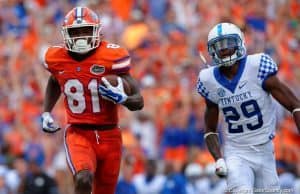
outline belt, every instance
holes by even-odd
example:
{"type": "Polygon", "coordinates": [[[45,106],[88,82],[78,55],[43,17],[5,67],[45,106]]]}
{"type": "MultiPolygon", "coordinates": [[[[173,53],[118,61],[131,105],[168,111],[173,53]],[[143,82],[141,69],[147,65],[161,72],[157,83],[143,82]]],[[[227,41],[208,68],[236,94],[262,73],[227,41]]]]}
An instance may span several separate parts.
{"type": "Polygon", "coordinates": [[[71,124],[71,127],[73,127],[83,130],[95,130],[100,131],[111,130],[116,128],[119,126],[116,124],[101,125],[87,124],[71,124]]]}

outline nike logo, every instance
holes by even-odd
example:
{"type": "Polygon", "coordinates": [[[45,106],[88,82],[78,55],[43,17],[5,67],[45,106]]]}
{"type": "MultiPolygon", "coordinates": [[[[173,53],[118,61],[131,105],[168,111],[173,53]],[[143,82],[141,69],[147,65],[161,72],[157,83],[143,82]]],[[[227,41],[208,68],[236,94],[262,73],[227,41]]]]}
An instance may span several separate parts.
{"type": "Polygon", "coordinates": [[[239,89],[242,89],[247,83],[247,81],[243,81],[239,86],[239,89]]]}
{"type": "Polygon", "coordinates": [[[63,74],[64,72],[64,70],[58,72],[59,74],[63,74]]]}
{"type": "Polygon", "coordinates": [[[122,96],[108,89],[103,86],[100,85],[99,87],[99,91],[101,94],[101,95],[114,101],[115,102],[119,102],[122,98],[122,96]]]}
{"type": "Polygon", "coordinates": [[[109,94],[105,96],[111,99],[116,102],[119,102],[120,101],[122,97],[119,95],[112,93],[107,93],[109,94]]]}

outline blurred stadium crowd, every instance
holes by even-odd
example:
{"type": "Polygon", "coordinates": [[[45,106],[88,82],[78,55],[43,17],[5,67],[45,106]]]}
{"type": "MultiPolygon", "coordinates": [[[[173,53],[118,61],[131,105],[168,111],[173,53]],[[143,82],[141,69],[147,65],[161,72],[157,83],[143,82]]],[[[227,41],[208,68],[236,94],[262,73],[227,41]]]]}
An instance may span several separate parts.
{"type": "MultiPolygon", "coordinates": [[[[212,26],[222,21],[235,23],[244,30],[248,53],[265,52],[272,56],[278,64],[280,77],[300,96],[300,0],[234,0],[229,1],[215,0],[92,0],[85,1],[70,0],[0,0],[0,149],[0,194],[28,193],[33,194],[72,194],[72,178],[65,161],[63,142],[63,130],[51,136],[41,132],[40,118],[45,87],[49,74],[41,66],[44,51],[50,45],[62,43],[60,28],[64,15],[76,5],[85,5],[99,13],[103,24],[103,34],[105,39],[129,49],[132,59],[132,75],[139,81],[145,101],[145,106],[142,112],[132,113],[120,107],[120,124],[122,129],[124,146],[123,159],[117,194],[199,194],[203,193],[218,194],[224,193],[226,186],[225,181],[214,176],[213,160],[206,149],[203,137],[203,119],[204,107],[203,100],[196,92],[195,86],[199,70],[206,67],[197,55],[200,51],[209,60],[206,50],[207,33],[212,26]]],[[[273,113],[278,115],[278,124],[277,135],[274,141],[278,171],[282,188],[289,189],[295,193],[300,193],[300,137],[289,113],[279,106],[273,113]]],[[[56,106],[53,114],[62,127],[66,124],[62,100],[56,106]]]]}

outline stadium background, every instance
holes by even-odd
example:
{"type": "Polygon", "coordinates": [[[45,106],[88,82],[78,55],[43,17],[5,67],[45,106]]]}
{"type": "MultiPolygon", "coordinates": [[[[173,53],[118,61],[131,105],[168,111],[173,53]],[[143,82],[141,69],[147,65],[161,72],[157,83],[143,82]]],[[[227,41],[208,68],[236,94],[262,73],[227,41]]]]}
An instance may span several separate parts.
{"type": "MultiPolygon", "coordinates": [[[[76,5],[86,5],[100,14],[105,39],[123,46],[129,50],[132,57],[132,75],[139,81],[145,101],[144,110],[138,113],[132,113],[121,107],[120,112],[120,124],[122,128],[124,148],[121,175],[127,180],[132,180],[134,186],[144,191],[139,193],[151,193],[149,185],[141,185],[134,180],[141,179],[154,163],[157,163],[159,180],[175,181],[179,188],[187,185],[191,179],[182,182],[180,178],[194,174],[203,185],[202,192],[213,193],[223,193],[217,189],[224,190],[224,181],[216,178],[212,171],[212,160],[204,144],[203,137],[203,116],[204,106],[203,99],[196,93],[195,86],[199,70],[205,67],[198,56],[199,50],[209,59],[206,50],[207,33],[212,26],[222,21],[227,21],[237,24],[245,34],[248,53],[265,52],[272,56],[279,66],[279,76],[299,97],[300,69],[300,0],[237,0],[233,1],[211,0],[94,0],[88,1],[68,0],[0,0],[0,149],[0,193],[6,193],[9,189],[14,194],[34,165],[55,179],[61,194],[71,194],[72,179],[66,165],[63,144],[63,130],[51,136],[41,132],[40,117],[45,87],[49,74],[42,67],[42,57],[46,46],[63,43],[60,31],[63,16],[76,5]],[[199,165],[189,165],[194,163],[199,165]]],[[[274,113],[278,115],[278,127],[275,141],[275,150],[281,183],[284,188],[294,188],[294,193],[300,193],[300,137],[289,113],[278,106],[274,113]]],[[[61,100],[52,113],[62,126],[66,125],[63,105],[61,100]]],[[[165,194],[171,191],[162,181],[160,185],[165,194]]],[[[131,187],[123,183],[120,187],[131,187]]]]}

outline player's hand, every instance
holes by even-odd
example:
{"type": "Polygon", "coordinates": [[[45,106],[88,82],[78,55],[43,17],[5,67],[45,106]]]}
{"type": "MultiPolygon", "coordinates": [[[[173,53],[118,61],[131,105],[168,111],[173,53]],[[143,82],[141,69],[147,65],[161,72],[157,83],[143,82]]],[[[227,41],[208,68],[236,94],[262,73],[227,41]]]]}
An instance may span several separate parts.
{"type": "Polygon", "coordinates": [[[227,167],[224,159],[222,158],[220,158],[216,161],[215,166],[215,171],[216,175],[222,178],[227,176],[227,167]]]}
{"type": "Polygon", "coordinates": [[[103,82],[105,86],[101,85],[99,87],[99,92],[103,98],[104,98],[118,104],[121,104],[126,101],[128,97],[124,90],[124,88],[122,80],[119,76],[117,79],[117,83],[118,82],[117,86],[112,86],[106,78],[102,77],[102,82],[103,82]]]}
{"type": "Polygon", "coordinates": [[[56,124],[54,124],[54,121],[50,113],[48,112],[44,112],[42,115],[42,130],[47,133],[54,133],[59,130],[62,129],[56,124]]]}

